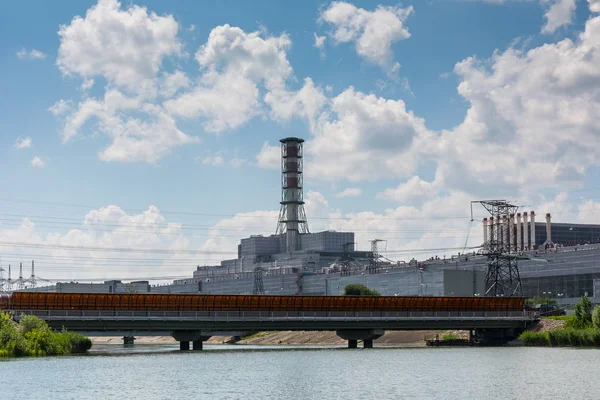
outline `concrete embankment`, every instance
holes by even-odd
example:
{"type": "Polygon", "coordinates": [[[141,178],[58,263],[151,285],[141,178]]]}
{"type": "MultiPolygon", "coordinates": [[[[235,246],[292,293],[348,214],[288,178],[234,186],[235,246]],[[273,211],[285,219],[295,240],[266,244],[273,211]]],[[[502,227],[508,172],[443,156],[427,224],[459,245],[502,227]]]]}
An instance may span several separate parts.
{"type": "MultiPolygon", "coordinates": [[[[346,341],[337,336],[335,332],[325,331],[280,331],[272,332],[267,331],[260,332],[246,339],[236,342],[240,345],[339,345],[345,345],[346,341]]],[[[375,341],[376,344],[383,345],[413,345],[415,346],[424,345],[425,338],[431,338],[440,333],[439,331],[391,331],[375,341]]],[[[135,343],[142,344],[160,344],[177,343],[171,336],[148,337],[136,337],[135,343]]],[[[114,343],[118,344],[122,343],[122,337],[89,337],[95,343],[114,343]]],[[[206,342],[206,344],[220,344],[230,342],[232,337],[215,336],[206,342]]]]}

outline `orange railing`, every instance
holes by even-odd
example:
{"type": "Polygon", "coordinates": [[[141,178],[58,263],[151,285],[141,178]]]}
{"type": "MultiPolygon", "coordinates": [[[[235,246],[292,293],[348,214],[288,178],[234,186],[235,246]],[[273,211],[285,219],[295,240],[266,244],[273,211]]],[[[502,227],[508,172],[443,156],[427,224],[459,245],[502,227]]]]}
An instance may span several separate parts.
{"type": "Polygon", "coordinates": [[[9,303],[5,297],[0,297],[0,309],[27,310],[129,310],[184,311],[333,311],[523,311],[525,298],[519,297],[396,297],[384,296],[378,297],[356,296],[285,296],[251,295],[149,294],[104,294],[16,292],[11,295],[9,303]]]}

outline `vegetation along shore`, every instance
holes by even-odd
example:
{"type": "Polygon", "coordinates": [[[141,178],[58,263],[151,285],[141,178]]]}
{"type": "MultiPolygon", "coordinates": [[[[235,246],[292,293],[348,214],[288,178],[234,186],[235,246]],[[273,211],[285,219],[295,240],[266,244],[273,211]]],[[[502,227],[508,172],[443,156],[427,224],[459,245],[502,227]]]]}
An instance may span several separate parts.
{"type": "Polygon", "coordinates": [[[0,357],[50,356],[74,354],[75,353],[83,353],[91,348],[92,344],[90,339],[82,335],[76,333],[64,331],[58,332],[54,331],[48,326],[46,322],[32,315],[23,316],[18,323],[14,321],[9,313],[0,313],[0,357]]]}

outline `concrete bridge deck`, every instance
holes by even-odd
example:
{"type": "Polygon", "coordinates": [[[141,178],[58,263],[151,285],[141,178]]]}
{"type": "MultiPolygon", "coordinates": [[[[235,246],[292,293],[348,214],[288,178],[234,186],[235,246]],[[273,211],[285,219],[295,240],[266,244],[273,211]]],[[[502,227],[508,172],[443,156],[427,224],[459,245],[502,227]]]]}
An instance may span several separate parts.
{"type": "MultiPolygon", "coordinates": [[[[365,340],[365,346],[372,345],[372,340],[382,335],[384,330],[470,330],[482,334],[486,332],[501,333],[502,337],[513,336],[538,320],[537,312],[517,311],[455,312],[445,311],[428,312],[410,311],[337,312],[241,311],[144,311],[48,310],[14,310],[13,315],[16,320],[22,315],[34,315],[44,320],[54,329],[65,328],[72,331],[101,333],[118,332],[131,332],[131,337],[138,335],[162,335],[167,331],[180,342],[191,341],[197,342],[225,332],[261,331],[278,330],[327,331],[336,331],[340,337],[349,340],[349,347],[355,347],[356,340],[365,340]]],[[[201,347],[201,343],[194,346],[201,347]]]]}

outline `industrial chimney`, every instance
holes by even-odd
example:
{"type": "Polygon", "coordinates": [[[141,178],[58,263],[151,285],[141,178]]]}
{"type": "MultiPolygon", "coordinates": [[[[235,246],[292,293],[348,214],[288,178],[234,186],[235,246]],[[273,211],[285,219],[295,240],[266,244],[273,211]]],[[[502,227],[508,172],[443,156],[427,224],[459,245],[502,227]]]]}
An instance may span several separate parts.
{"type": "Polygon", "coordinates": [[[529,225],[528,218],[528,213],[524,211],[523,216],[523,249],[525,250],[529,250],[529,240],[528,229],[529,225]]]}
{"type": "Polygon", "coordinates": [[[483,218],[483,246],[486,247],[488,246],[488,221],[487,217],[485,218],[483,218]]]}
{"type": "Polygon", "coordinates": [[[551,215],[552,214],[548,213],[546,215],[546,240],[544,244],[553,244],[551,236],[551,215]]]}
{"type": "Polygon", "coordinates": [[[509,245],[508,249],[510,253],[511,252],[515,251],[516,247],[515,235],[514,226],[514,221],[515,215],[510,213],[508,222],[509,238],[509,245]]]}
{"type": "Polygon", "coordinates": [[[522,241],[521,239],[522,235],[521,230],[522,226],[521,213],[517,213],[516,216],[517,229],[516,232],[516,251],[522,251],[522,241]]]}
{"type": "Polygon", "coordinates": [[[530,244],[532,250],[535,250],[536,246],[535,227],[535,212],[533,211],[530,212],[531,217],[530,228],[531,237],[530,244]]]}
{"type": "Polygon", "coordinates": [[[286,234],[286,251],[289,252],[299,250],[299,233],[309,233],[308,226],[304,209],[303,192],[303,144],[304,140],[300,138],[289,137],[280,140],[281,144],[282,170],[282,195],[277,234],[286,234]]]}

